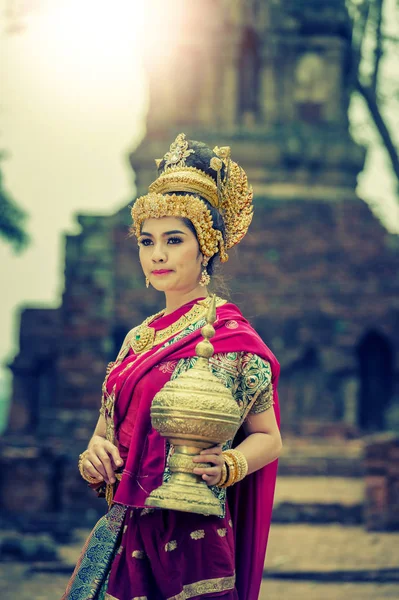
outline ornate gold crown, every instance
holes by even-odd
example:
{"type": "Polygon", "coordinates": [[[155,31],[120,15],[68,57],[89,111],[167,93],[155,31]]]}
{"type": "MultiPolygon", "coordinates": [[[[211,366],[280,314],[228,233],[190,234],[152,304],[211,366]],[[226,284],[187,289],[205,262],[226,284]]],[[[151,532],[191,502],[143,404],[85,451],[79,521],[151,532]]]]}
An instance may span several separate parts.
{"type": "Polygon", "coordinates": [[[210,160],[210,166],[217,174],[217,182],[208,174],[198,168],[186,166],[186,159],[196,151],[188,148],[189,144],[185,138],[185,134],[181,133],[171,145],[169,150],[162,159],[155,159],[158,168],[163,160],[165,169],[149,187],[149,193],[136,201],[132,209],[135,236],[139,237],[142,224],[145,219],[166,216],[186,217],[190,219],[196,230],[201,252],[209,258],[219,251],[221,262],[229,260],[226,250],[238,243],[245,235],[252,220],[253,212],[252,202],[253,194],[244,171],[238,164],[231,160],[229,147],[215,147],[213,151],[216,155],[210,160]],[[214,229],[211,213],[201,199],[205,199],[221,213],[226,229],[225,241],[220,231],[214,229]],[[176,195],[176,192],[186,192],[186,195],[176,195]]]}
{"type": "Polygon", "coordinates": [[[217,186],[213,178],[199,169],[192,167],[183,166],[179,168],[167,168],[149,187],[149,191],[155,193],[160,194],[174,192],[186,192],[200,195],[212,204],[216,208],[218,208],[219,202],[217,186]]]}

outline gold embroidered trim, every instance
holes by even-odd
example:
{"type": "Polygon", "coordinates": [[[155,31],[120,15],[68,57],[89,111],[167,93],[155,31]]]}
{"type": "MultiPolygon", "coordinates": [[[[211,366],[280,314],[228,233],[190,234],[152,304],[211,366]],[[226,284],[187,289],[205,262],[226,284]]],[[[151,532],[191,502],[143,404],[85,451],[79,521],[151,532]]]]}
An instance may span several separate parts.
{"type": "Polygon", "coordinates": [[[128,527],[128,525],[125,525],[123,529],[123,533],[125,533],[127,531],[128,527]]]}
{"type": "Polygon", "coordinates": [[[233,523],[231,519],[228,521],[229,526],[232,528],[233,528],[233,523]]]}
{"type": "Polygon", "coordinates": [[[118,550],[117,552],[118,556],[120,554],[122,554],[122,553],[124,549],[125,548],[121,545],[118,550]]]}
{"type": "Polygon", "coordinates": [[[110,594],[106,593],[104,597],[104,600],[119,600],[119,599],[115,597],[110,594]]]}
{"type": "Polygon", "coordinates": [[[135,597],[131,600],[148,600],[146,596],[141,596],[139,597],[135,597]]]}
{"type": "Polygon", "coordinates": [[[108,376],[111,370],[115,364],[115,361],[111,361],[113,362],[109,362],[106,369],[106,376],[108,376]]]}
{"type": "Polygon", "coordinates": [[[168,600],[186,600],[203,594],[216,593],[233,589],[235,585],[235,575],[231,575],[233,576],[214,579],[204,580],[183,586],[183,591],[176,595],[167,599],[168,600]]]}
{"type": "Polygon", "coordinates": [[[190,533],[190,537],[194,540],[196,540],[203,539],[205,536],[205,532],[202,528],[201,530],[196,530],[190,533]]]}
{"type": "Polygon", "coordinates": [[[145,552],[141,550],[134,550],[132,553],[132,558],[140,559],[144,559],[146,556],[145,552]]]}
{"type": "Polygon", "coordinates": [[[143,508],[140,514],[140,516],[144,516],[151,513],[155,512],[155,509],[153,508],[149,508],[145,507],[147,508],[143,508]]]}
{"type": "Polygon", "coordinates": [[[220,537],[225,537],[227,533],[227,529],[225,528],[219,528],[221,529],[217,529],[217,532],[220,537]]]}
{"type": "Polygon", "coordinates": [[[258,414],[267,410],[274,405],[273,392],[273,386],[271,382],[264,392],[259,395],[255,402],[250,409],[249,414],[258,414]]]}
{"type": "Polygon", "coordinates": [[[166,552],[170,552],[176,549],[177,547],[177,541],[175,540],[173,540],[165,544],[165,550],[166,552]]]}
{"type": "MultiPolygon", "coordinates": [[[[166,328],[157,332],[149,326],[152,321],[164,313],[164,310],[151,316],[144,320],[142,324],[135,328],[132,332],[130,338],[130,344],[135,354],[139,354],[149,350],[163,342],[174,335],[178,334],[189,326],[193,324],[203,316],[210,303],[210,297],[198,301],[186,314],[181,316],[178,320],[166,328]]],[[[217,297],[216,302],[217,307],[226,303],[226,300],[217,297]]]]}

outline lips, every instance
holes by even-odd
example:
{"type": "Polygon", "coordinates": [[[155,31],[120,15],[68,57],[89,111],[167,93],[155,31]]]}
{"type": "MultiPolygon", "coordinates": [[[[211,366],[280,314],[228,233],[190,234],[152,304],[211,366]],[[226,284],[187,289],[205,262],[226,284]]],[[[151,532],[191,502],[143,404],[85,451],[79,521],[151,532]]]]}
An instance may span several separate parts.
{"type": "Polygon", "coordinates": [[[172,270],[168,270],[162,269],[164,270],[158,270],[152,271],[152,274],[155,275],[162,275],[167,274],[172,272],[172,270]]]}

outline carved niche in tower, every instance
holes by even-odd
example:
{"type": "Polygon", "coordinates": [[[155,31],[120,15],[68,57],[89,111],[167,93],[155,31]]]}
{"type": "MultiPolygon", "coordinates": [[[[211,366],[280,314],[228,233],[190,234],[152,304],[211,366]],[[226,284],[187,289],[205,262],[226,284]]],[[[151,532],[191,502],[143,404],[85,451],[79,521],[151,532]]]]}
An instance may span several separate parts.
{"type": "Polygon", "coordinates": [[[297,116],[300,120],[315,123],[325,120],[325,114],[324,109],[329,97],[330,89],[330,84],[326,75],[326,67],[324,58],[319,53],[312,51],[304,53],[299,57],[295,66],[294,75],[295,80],[294,93],[294,101],[296,106],[297,116]]]}
{"type": "Polygon", "coordinates": [[[246,28],[243,33],[241,45],[239,53],[239,77],[238,104],[240,121],[245,125],[250,126],[256,122],[259,114],[259,82],[261,65],[258,35],[254,29],[246,28]]]}

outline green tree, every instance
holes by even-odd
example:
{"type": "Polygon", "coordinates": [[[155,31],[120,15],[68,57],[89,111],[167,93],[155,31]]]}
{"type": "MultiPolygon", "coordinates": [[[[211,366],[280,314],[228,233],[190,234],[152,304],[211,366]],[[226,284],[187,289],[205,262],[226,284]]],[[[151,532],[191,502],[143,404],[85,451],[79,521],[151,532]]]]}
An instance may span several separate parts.
{"type": "MultiPolygon", "coordinates": [[[[10,196],[4,186],[2,173],[0,165],[0,236],[10,243],[16,252],[22,251],[27,245],[30,240],[25,228],[25,223],[27,216],[24,210],[20,208],[10,196]]],[[[5,158],[4,153],[0,153],[0,162],[5,158]]]]}

